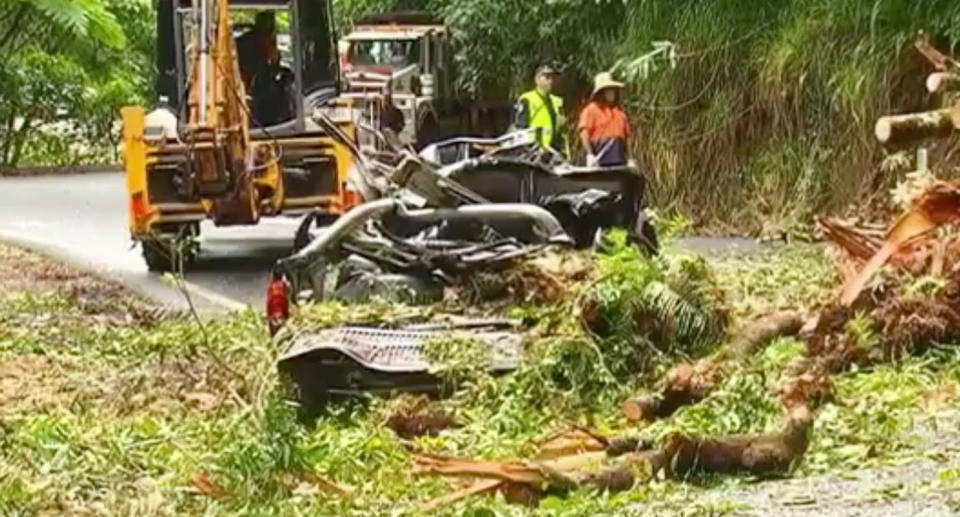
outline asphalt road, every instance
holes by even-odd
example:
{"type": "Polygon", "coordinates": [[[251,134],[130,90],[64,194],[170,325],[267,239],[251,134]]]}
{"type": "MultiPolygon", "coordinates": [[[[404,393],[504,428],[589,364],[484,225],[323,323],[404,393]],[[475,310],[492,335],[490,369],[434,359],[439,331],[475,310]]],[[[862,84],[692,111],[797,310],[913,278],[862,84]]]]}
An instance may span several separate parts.
{"type": "MultiPolygon", "coordinates": [[[[172,307],[183,308],[187,306],[183,293],[161,277],[148,271],[140,255],[139,247],[134,247],[128,233],[124,178],[122,174],[115,172],[17,178],[0,178],[0,192],[4,201],[0,205],[0,239],[45,253],[102,276],[116,280],[137,292],[172,307]]],[[[201,255],[186,276],[190,294],[196,305],[203,309],[235,309],[247,306],[262,307],[269,270],[275,260],[289,253],[298,219],[269,219],[256,226],[246,227],[216,228],[206,223],[201,226],[201,255]]]]}

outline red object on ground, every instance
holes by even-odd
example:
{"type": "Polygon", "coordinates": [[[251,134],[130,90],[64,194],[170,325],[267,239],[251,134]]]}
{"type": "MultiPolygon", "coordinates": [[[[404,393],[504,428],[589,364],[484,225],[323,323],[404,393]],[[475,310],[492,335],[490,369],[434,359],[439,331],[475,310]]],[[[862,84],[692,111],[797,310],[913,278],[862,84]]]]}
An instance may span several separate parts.
{"type": "Polygon", "coordinates": [[[280,275],[274,274],[268,286],[266,301],[266,312],[268,324],[271,335],[275,334],[283,325],[289,317],[289,287],[287,283],[280,275]]]}

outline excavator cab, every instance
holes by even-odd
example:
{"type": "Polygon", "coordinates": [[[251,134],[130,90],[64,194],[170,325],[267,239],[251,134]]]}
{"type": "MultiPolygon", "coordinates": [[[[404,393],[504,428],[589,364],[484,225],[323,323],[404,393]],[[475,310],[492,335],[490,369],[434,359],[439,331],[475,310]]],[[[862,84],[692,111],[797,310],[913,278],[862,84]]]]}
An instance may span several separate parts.
{"type": "MultiPolygon", "coordinates": [[[[312,120],[313,111],[338,95],[339,72],[330,0],[161,0],[157,2],[156,106],[148,113],[141,106],[122,109],[124,166],[127,177],[130,231],[133,239],[142,243],[144,257],[150,270],[170,270],[174,251],[189,260],[196,252],[195,246],[173,248],[172,243],[198,235],[200,222],[208,218],[217,226],[257,224],[261,216],[298,215],[316,211],[333,220],[349,207],[352,196],[346,189],[346,175],[353,162],[347,148],[331,137],[312,120]],[[201,102],[216,114],[196,113],[201,102]],[[212,36],[220,28],[229,28],[229,34],[212,36]],[[205,65],[197,65],[200,55],[206,56],[205,65]],[[225,6],[227,19],[222,19],[221,8],[225,6]]],[[[355,130],[348,121],[340,121],[341,131],[352,137],[355,130]]]]}

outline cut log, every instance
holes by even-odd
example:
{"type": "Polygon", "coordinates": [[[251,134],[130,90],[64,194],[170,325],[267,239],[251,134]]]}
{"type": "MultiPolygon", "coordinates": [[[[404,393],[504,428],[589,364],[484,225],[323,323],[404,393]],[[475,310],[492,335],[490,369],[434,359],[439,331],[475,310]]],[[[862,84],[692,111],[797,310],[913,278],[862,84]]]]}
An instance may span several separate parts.
{"type": "Polygon", "coordinates": [[[611,492],[616,492],[629,490],[634,486],[636,479],[634,475],[628,467],[624,465],[617,465],[594,472],[588,472],[577,479],[579,486],[588,486],[611,492]]]}
{"type": "Polygon", "coordinates": [[[625,418],[630,422],[648,421],[658,418],[663,418],[671,415],[681,407],[695,403],[701,400],[714,390],[717,385],[723,378],[721,361],[712,357],[699,361],[693,365],[686,363],[679,363],[667,374],[665,387],[661,393],[653,396],[626,399],[621,406],[625,418]]]}
{"type": "Polygon", "coordinates": [[[928,75],[926,82],[926,87],[929,93],[936,93],[942,91],[955,90],[960,89],[960,75],[947,72],[936,72],[928,75]]]}
{"type": "Polygon", "coordinates": [[[879,142],[886,144],[904,144],[927,138],[937,138],[949,136],[955,128],[953,117],[950,108],[939,110],[881,117],[875,124],[875,135],[879,142]]]}

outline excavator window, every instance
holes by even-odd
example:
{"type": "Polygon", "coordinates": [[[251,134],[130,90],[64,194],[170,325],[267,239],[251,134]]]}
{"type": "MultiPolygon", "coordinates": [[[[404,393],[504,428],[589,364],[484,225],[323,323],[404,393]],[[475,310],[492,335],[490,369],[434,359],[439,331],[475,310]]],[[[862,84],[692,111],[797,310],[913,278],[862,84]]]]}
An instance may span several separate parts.
{"type": "MultiPolygon", "coordinates": [[[[267,128],[285,124],[304,117],[310,108],[311,99],[326,92],[335,92],[338,73],[332,30],[329,0],[231,0],[229,14],[237,49],[239,69],[244,82],[252,129],[267,128]]],[[[187,86],[191,44],[195,40],[196,24],[190,0],[159,0],[158,13],[158,94],[170,98],[174,107],[181,109],[187,86]],[[176,82],[172,81],[172,61],[176,64],[176,82]],[[169,49],[170,45],[178,49],[174,55],[169,49]]]]}

